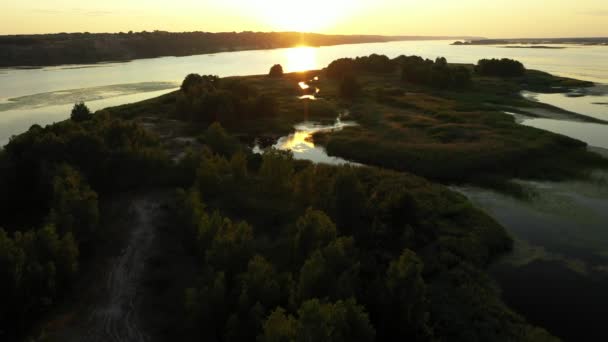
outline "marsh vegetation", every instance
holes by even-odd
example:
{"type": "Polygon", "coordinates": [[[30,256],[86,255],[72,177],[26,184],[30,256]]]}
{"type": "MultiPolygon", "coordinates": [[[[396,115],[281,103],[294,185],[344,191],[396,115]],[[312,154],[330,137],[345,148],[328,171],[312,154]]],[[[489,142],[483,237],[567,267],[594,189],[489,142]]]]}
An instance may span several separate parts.
{"type": "MultiPolygon", "coordinates": [[[[521,89],[545,90],[560,86],[583,86],[587,83],[527,70],[521,75],[488,75],[471,65],[451,65],[443,57],[433,61],[403,56],[394,59],[376,55],[362,58],[337,60],[324,70],[282,75],[276,65],[268,75],[224,78],[190,74],[178,91],[147,101],[90,113],[84,104],[76,104],[71,120],[44,127],[34,126],[27,132],[13,138],[0,155],[0,188],[3,194],[0,229],[1,298],[6,304],[0,313],[7,336],[40,335],[30,327],[66,299],[78,295],[70,292],[75,280],[92,271],[88,258],[109,239],[98,204],[124,193],[163,188],[163,237],[157,247],[158,258],[145,267],[154,276],[145,276],[143,306],[154,304],[158,312],[142,312],[144,323],[153,339],[205,339],[213,341],[332,341],[405,339],[469,341],[504,340],[541,341],[554,339],[546,330],[532,326],[503,303],[495,283],[484,273],[487,266],[512,248],[512,240],[499,224],[472,205],[465,197],[448,189],[445,184],[474,183],[518,193],[508,181],[513,177],[555,179],[584,176],[587,170],[606,167],[606,160],[586,150],[582,141],[516,124],[513,117],[501,112],[504,108],[544,106],[520,97],[521,89]],[[331,132],[320,132],[312,138],[332,155],[369,165],[364,167],[325,165],[294,159],[290,152],[270,149],[259,155],[250,151],[255,141],[274,144],[279,137],[290,134],[295,124],[306,121],[333,122],[346,108],[358,125],[331,132]],[[176,276],[174,261],[192,265],[176,276]],[[315,90],[315,99],[301,99],[307,89],[300,82],[315,90]]],[[[41,321],[43,336],[62,336],[61,330],[41,321]]]]}

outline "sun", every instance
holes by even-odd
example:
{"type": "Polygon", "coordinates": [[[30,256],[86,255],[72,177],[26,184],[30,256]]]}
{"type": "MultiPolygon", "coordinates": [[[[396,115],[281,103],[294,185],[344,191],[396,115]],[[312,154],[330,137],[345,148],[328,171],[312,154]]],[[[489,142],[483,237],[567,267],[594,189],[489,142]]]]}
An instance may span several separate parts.
{"type": "Polygon", "coordinates": [[[316,52],[317,48],[307,47],[296,47],[296,48],[285,49],[285,56],[286,62],[285,67],[286,71],[291,72],[296,72],[300,71],[313,70],[318,68],[316,52]]]}
{"type": "Polygon", "coordinates": [[[275,30],[282,31],[317,32],[322,30],[326,30],[337,24],[337,22],[349,14],[353,6],[353,1],[333,0],[305,0],[299,1],[277,0],[262,0],[256,2],[256,7],[260,17],[267,23],[272,26],[275,30]]]}

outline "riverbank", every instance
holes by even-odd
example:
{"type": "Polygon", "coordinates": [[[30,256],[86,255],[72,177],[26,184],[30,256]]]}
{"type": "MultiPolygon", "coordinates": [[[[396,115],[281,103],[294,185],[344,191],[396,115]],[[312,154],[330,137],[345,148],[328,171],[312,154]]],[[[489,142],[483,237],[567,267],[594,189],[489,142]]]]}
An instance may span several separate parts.
{"type": "Polygon", "coordinates": [[[456,45],[494,45],[517,44],[528,44],[534,46],[542,46],[542,44],[567,44],[571,45],[598,46],[604,46],[608,45],[608,38],[604,37],[582,37],[580,38],[525,38],[503,39],[480,39],[465,41],[458,41],[453,44],[456,45]]]}
{"type": "Polygon", "coordinates": [[[309,46],[313,47],[412,40],[457,39],[457,37],[384,36],[378,35],[326,35],[313,33],[295,32],[228,32],[222,33],[200,32],[183,32],[179,33],[159,31],[145,32],[114,33],[65,33],[57,34],[0,36],[0,49],[7,52],[0,57],[0,68],[17,67],[27,69],[49,66],[89,64],[97,63],[120,62],[169,56],[187,56],[225,52],[271,49],[301,46],[309,46]]]}

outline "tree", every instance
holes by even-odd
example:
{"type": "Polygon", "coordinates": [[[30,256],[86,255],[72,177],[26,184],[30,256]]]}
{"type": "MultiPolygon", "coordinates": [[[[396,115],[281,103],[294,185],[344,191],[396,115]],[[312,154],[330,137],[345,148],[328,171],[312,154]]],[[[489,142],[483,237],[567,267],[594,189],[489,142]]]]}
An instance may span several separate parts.
{"type": "Polygon", "coordinates": [[[259,255],[255,255],[249,262],[247,270],[241,277],[241,293],[247,293],[250,304],[258,302],[269,308],[275,307],[278,303],[281,296],[281,287],[278,279],[278,275],[273,266],[263,257],[259,255]]]}
{"type": "Polygon", "coordinates": [[[220,80],[218,76],[213,75],[209,75],[189,74],[184,80],[180,88],[183,93],[190,97],[194,97],[199,96],[207,92],[211,92],[217,89],[219,85],[220,80]]]}
{"type": "Polygon", "coordinates": [[[262,117],[273,117],[277,115],[278,111],[278,107],[277,100],[273,97],[267,94],[261,94],[255,98],[255,102],[254,102],[252,111],[255,118],[262,117]]]}
{"type": "Polygon", "coordinates": [[[223,157],[230,158],[233,154],[237,152],[239,148],[239,141],[227,133],[220,123],[215,122],[209,126],[206,131],[203,138],[204,142],[216,153],[222,155],[223,157]]]}
{"type": "Polygon", "coordinates": [[[447,67],[447,59],[444,57],[437,57],[435,61],[435,65],[441,67],[447,67]]]}
{"type": "Polygon", "coordinates": [[[50,216],[49,221],[56,225],[61,233],[71,232],[80,240],[90,239],[98,226],[99,218],[98,199],[97,195],[84,180],[81,174],[77,171],[69,166],[65,164],[58,167],[57,175],[54,180],[53,185],[53,205],[50,216]]]}
{"type": "Polygon", "coordinates": [[[229,279],[247,268],[247,263],[251,256],[253,245],[252,246],[253,232],[251,226],[244,222],[234,223],[230,220],[226,218],[221,226],[217,231],[209,249],[206,253],[206,261],[208,265],[218,270],[224,271],[229,279]]]}
{"type": "Polygon", "coordinates": [[[323,212],[309,208],[304,215],[297,220],[295,234],[292,238],[293,244],[293,249],[295,254],[296,260],[304,260],[314,251],[325,246],[336,239],[337,233],[336,227],[329,217],[323,212]]]}
{"type": "Polygon", "coordinates": [[[89,120],[93,117],[92,116],[91,112],[84,102],[80,102],[75,104],[72,110],[71,115],[71,120],[72,120],[76,122],[81,122],[89,120]]]}
{"type": "Polygon", "coordinates": [[[363,307],[358,305],[354,299],[325,304],[316,299],[309,300],[311,301],[304,302],[298,311],[298,321],[296,335],[296,341],[301,342],[315,341],[338,342],[343,342],[358,341],[362,342],[373,341],[375,338],[375,331],[369,320],[369,318],[363,307]]]}
{"type": "Polygon", "coordinates": [[[226,278],[224,272],[208,272],[204,278],[205,283],[196,288],[189,288],[185,290],[184,307],[190,325],[206,336],[210,337],[210,341],[217,341],[222,334],[227,314],[226,278]]]}
{"type": "Polygon", "coordinates": [[[283,67],[279,64],[276,64],[272,66],[269,73],[269,76],[273,78],[278,78],[282,77],[284,73],[283,71],[283,67]]]}
{"type": "Polygon", "coordinates": [[[224,157],[213,154],[208,151],[203,154],[200,164],[196,172],[196,185],[199,191],[203,196],[204,199],[208,199],[209,197],[213,197],[221,193],[225,181],[229,176],[231,168],[229,162],[224,157]]]}
{"type": "Polygon", "coordinates": [[[300,272],[298,287],[298,296],[300,300],[304,300],[312,298],[328,298],[333,300],[350,298],[355,295],[356,289],[358,284],[360,265],[358,261],[353,238],[339,238],[321,250],[317,250],[305,262],[300,272]]]}
{"type": "Polygon", "coordinates": [[[402,336],[406,336],[417,340],[426,338],[429,332],[427,324],[428,318],[426,294],[426,286],[422,277],[423,263],[413,251],[406,249],[397,260],[392,261],[387,272],[386,279],[386,284],[390,297],[390,305],[393,307],[387,311],[392,312],[386,320],[393,320],[392,328],[402,336]]]}
{"type": "Polygon", "coordinates": [[[246,179],[248,175],[248,171],[247,156],[241,150],[233,155],[230,161],[230,169],[231,167],[233,177],[236,182],[240,182],[246,179]]]}
{"type": "Polygon", "coordinates": [[[453,83],[455,87],[467,88],[471,86],[472,82],[471,73],[468,69],[462,66],[458,66],[460,67],[457,67],[452,71],[453,83]]]}
{"type": "Polygon", "coordinates": [[[367,204],[367,197],[362,184],[357,177],[354,168],[344,167],[338,174],[333,185],[333,208],[337,224],[342,229],[347,230],[346,233],[350,234],[357,230],[358,226],[365,222],[361,218],[366,214],[367,204]]]}
{"type": "Polygon", "coordinates": [[[344,58],[335,60],[329,64],[326,70],[326,75],[330,78],[339,80],[344,78],[345,76],[350,75],[355,71],[356,65],[355,61],[351,58],[344,58]]]}
{"type": "Polygon", "coordinates": [[[335,342],[349,342],[353,341],[366,342],[375,341],[375,329],[371,324],[368,316],[363,307],[358,305],[354,299],[332,303],[324,303],[317,299],[313,299],[303,303],[298,311],[297,319],[286,313],[284,309],[279,307],[269,315],[263,325],[263,334],[257,338],[259,342],[310,342],[314,341],[335,342]]]}
{"type": "Polygon", "coordinates": [[[293,156],[290,151],[283,151],[275,149],[272,149],[265,152],[262,158],[262,163],[260,167],[259,174],[262,178],[262,184],[264,185],[265,191],[273,192],[279,194],[288,191],[290,187],[294,173],[293,156]]]}
{"type": "Polygon", "coordinates": [[[361,87],[359,83],[355,77],[351,75],[345,75],[342,79],[340,83],[339,92],[340,96],[347,99],[352,99],[356,97],[361,91],[361,87]]]}
{"type": "Polygon", "coordinates": [[[183,81],[180,87],[181,91],[188,94],[193,88],[202,82],[202,77],[201,75],[192,73],[192,74],[187,75],[185,79],[183,81]]]}
{"type": "Polygon", "coordinates": [[[514,77],[523,76],[526,70],[524,66],[521,62],[510,59],[505,58],[501,59],[485,59],[479,60],[475,68],[475,72],[481,75],[485,76],[508,77],[514,77]]]}
{"type": "Polygon", "coordinates": [[[295,341],[297,322],[293,316],[287,314],[283,308],[277,307],[270,315],[263,324],[263,331],[262,335],[258,337],[258,342],[291,342],[295,341]]]}

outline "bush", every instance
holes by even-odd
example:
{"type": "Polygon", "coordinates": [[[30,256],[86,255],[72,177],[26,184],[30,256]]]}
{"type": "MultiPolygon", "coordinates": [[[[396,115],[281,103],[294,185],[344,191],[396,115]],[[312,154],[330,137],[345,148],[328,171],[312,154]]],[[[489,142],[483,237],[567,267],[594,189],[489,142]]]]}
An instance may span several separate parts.
{"type": "Polygon", "coordinates": [[[424,85],[442,89],[451,88],[465,88],[470,86],[472,82],[470,73],[468,69],[464,67],[450,67],[444,57],[437,58],[434,62],[431,60],[425,60],[417,56],[401,56],[396,59],[402,66],[402,79],[410,83],[424,85]]]}
{"type": "Polygon", "coordinates": [[[272,66],[269,73],[269,76],[273,78],[278,78],[282,77],[284,73],[283,71],[283,67],[279,64],[276,64],[272,66]]]}
{"type": "Polygon", "coordinates": [[[183,92],[189,96],[200,96],[205,93],[215,90],[219,85],[219,77],[214,75],[209,75],[189,74],[184,80],[180,88],[182,92],[183,92]]]}
{"type": "Polygon", "coordinates": [[[508,77],[514,77],[523,76],[526,70],[524,66],[521,62],[515,60],[503,58],[504,59],[485,59],[479,60],[475,68],[475,72],[481,75],[485,76],[508,77]]]}
{"type": "Polygon", "coordinates": [[[75,104],[72,110],[71,115],[71,120],[78,122],[89,120],[93,117],[92,116],[91,112],[84,102],[80,102],[75,104]]]}
{"type": "Polygon", "coordinates": [[[326,73],[329,78],[336,79],[342,79],[347,75],[351,75],[354,71],[356,67],[354,59],[348,58],[343,58],[334,61],[329,64],[326,70],[326,73]]]}

